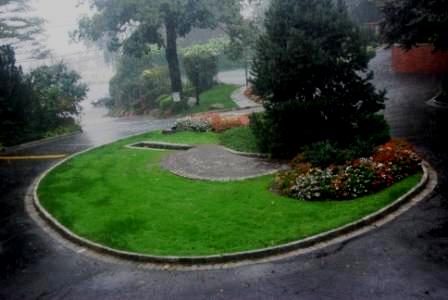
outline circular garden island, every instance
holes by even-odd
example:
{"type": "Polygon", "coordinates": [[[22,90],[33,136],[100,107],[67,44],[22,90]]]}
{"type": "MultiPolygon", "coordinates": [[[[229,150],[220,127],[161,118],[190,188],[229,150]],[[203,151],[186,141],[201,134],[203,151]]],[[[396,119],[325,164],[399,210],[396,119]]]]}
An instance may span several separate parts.
{"type": "Polygon", "coordinates": [[[379,148],[371,158],[352,161],[343,166],[314,167],[300,156],[290,163],[291,169],[277,174],[262,176],[245,180],[223,182],[191,179],[176,175],[161,166],[161,162],[168,156],[173,154],[173,150],[148,149],[144,150],[127,147],[142,141],[154,141],[195,145],[223,144],[237,150],[251,150],[251,139],[247,126],[220,133],[208,132],[204,133],[182,132],[170,135],[154,132],[116,142],[78,155],[62,163],[47,174],[38,185],[37,192],[40,204],[61,224],[77,235],[89,240],[114,249],[156,256],[202,256],[226,254],[259,249],[288,243],[331,230],[358,220],[385,207],[415,187],[421,181],[422,173],[418,159],[405,143],[391,142],[379,148]]]}

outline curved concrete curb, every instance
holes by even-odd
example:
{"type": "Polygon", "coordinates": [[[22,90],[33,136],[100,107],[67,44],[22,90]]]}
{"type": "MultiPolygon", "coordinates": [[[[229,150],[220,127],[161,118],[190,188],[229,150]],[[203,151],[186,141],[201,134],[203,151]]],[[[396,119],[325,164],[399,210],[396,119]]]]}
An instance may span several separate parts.
{"type": "Polygon", "coordinates": [[[83,132],[81,130],[70,133],[61,135],[59,135],[54,137],[33,141],[15,146],[7,147],[0,149],[0,153],[5,154],[7,154],[32,147],[41,145],[52,142],[61,140],[72,137],[83,132]]]}
{"type": "Polygon", "coordinates": [[[183,178],[186,179],[202,181],[217,182],[233,182],[244,181],[261,177],[275,174],[280,171],[284,170],[285,168],[274,169],[274,170],[259,173],[254,175],[237,177],[228,177],[216,178],[197,175],[192,174],[185,172],[181,170],[176,170],[165,168],[163,168],[175,175],[183,178]]]}
{"type": "MultiPolygon", "coordinates": [[[[195,145],[183,144],[172,143],[152,141],[139,141],[141,142],[136,142],[126,146],[127,148],[141,150],[177,150],[182,151],[189,150],[196,147],[195,145]]],[[[261,153],[243,152],[237,151],[224,146],[220,146],[225,150],[233,154],[247,157],[258,158],[268,158],[269,155],[261,153]]]]}
{"type": "Polygon", "coordinates": [[[244,93],[247,87],[246,86],[242,86],[236,90],[231,94],[231,99],[236,103],[239,108],[245,108],[243,109],[260,107],[263,106],[259,103],[257,103],[251,99],[247,97],[244,93]]]}
{"type": "Polygon", "coordinates": [[[60,162],[42,174],[32,188],[32,204],[41,218],[45,220],[47,224],[65,238],[96,253],[104,254],[110,257],[141,263],[152,264],[166,268],[210,268],[223,267],[244,262],[244,264],[276,259],[290,255],[295,255],[311,251],[328,246],[328,245],[350,239],[374,229],[389,222],[429,196],[437,185],[437,174],[426,161],[422,163],[424,174],[419,184],[407,193],[383,209],[350,224],[301,240],[273,247],[250,251],[219,255],[182,257],[172,256],[154,256],[117,250],[91,241],[79,236],[68,229],[57,220],[41,205],[37,193],[38,188],[42,180],[53,170],[70,159],[98,148],[96,147],[74,155],[60,162]]]}
{"type": "Polygon", "coordinates": [[[144,150],[189,150],[195,147],[196,146],[185,144],[169,143],[165,142],[147,141],[143,141],[139,142],[133,143],[131,145],[127,145],[126,147],[131,149],[144,150]]]}
{"type": "Polygon", "coordinates": [[[269,156],[270,155],[261,153],[243,152],[237,151],[224,146],[222,146],[224,149],[233,154],[247,157],[258,158],[269,158],[269,156]]]}

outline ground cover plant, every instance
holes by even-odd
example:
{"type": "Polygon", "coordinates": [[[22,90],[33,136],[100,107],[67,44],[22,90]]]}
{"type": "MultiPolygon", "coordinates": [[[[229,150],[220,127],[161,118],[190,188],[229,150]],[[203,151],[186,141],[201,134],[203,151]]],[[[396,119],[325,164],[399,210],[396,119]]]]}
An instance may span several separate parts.
{"type": "MultiPolygon", "coordinates": [[[[421,161],[420,157],[415,153],[411,145],[401,140],[391,140],[391,141],[377,148],[370,157],[364,158],[359,158],[340,165],[334,164],[324,168],[311,162],[303,153],[299,155],[291,162],[292,169],[279,174],[276,179],[276,185],[282,193],[293,198],[310,200],[335,199],[352,199],[377,192],[421,171],[420,165],[421,161]]],[[[329,154],[335,157],[339,154],[329,151],[329,154]]],[[[326,156],[324,161],[327,161],[326,156]]]]}
{"type": "MultiPolygon", "coordinates": [[[[221,115],[215,112],[207,112],[198,114],[181,119],[177,121],[173,128],[178,131],[182,131],[203,132],[211,131],[221,133],[233,128],[246,127],[250,124],[249,115],[221,115]]],[[[250,139],[253,137],[253,133],[249,134],[250,139]]]]}
{"type": "Polygon", "coordinates": [[[415,174],[375,194],[352,201],[309,202],[290,199],[274,193],[270,189],[275,176],[267,176],[239,182],[212,182],[191,180],[179,177],[159,167],[160,160],[171,152],[167,151],[139,150],[124,147],[129,144],[145,140],[150,140],[192,144],[208,144],[219,143],[219,135],[212,132],[203,133],[183,132],[172,135],[165,135],[155,132],[117,142],[77,156],[53,170],[42,182],[38,190],[39,199],[46,209],[64,225],[76,233],[93,241],[118,249],[157,255],[206,255],[249,250],[285,243],[329,230],[359,219],[383,207],[408,191],[419,182],[421,175],[415,174]]]}
{"type": "Polygon", "coordinates": [[[228,109],[237,108],[237,106],[231,97],[232,93],[239,87],[235,85],[223,84],[214,87],[209,90],[204,92],[200,94],[200,101],[199,105],[196,105],[188,110],[188,113],[194,114],[195,113],[206,112],[210,110],[215,106],[218,106],[223,109],[228,109]]]}
{"type": "Polygon", "coordinates": [[[219,137],[220,144],[234,150],[251,153],[259,153],[260,151],[258,147],[256,139],[252,132],[248,126],[244,126],[240,127],[236,127],[225,131],[220,134],[219,137]]]}

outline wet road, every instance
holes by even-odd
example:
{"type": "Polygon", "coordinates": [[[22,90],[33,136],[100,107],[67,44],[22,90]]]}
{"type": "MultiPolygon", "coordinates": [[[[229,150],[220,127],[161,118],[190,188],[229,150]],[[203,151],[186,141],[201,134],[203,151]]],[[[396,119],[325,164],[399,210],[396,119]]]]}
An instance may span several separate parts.
{"type": "MultiPolygon", "coordinates": [[[[30,220],[24,211],[23,197],[27,187],[38,174],[50,166],[52,162],[15,162],[11,164],[0,162],[0,299],[229,299],[408,299],[448,299],[448,232],[447,177],[448,147],[444,144],[445,130],[448,126],[448,112],[426,106],[424,102],[434,94],[437,88],[437,79],[426,76],[398,76],[391,73],[389,66],[389,51],[381,51],[371,64],[377,75],[375,82],[379,88],[388,88],[390,100],[387,105],[386,115],[392,126],[394,135],[409,138],[432,164],[439,173],[440,184],[433,196],[388,225],[354,240],[309,254],[274,262],[221,270],[192,272],[188,271],[181,272],[144,270],[121,264],[106,263],[74,252],[65,248],[46,234],[30,220]]],[[[75,152],[92,145],[100,144],[142,130],[164,127],[164,122],[150,122],[136,119],[97,124],[88,127],[85,134],[52,144],[27,150],[32,153],[75,152]]]]}

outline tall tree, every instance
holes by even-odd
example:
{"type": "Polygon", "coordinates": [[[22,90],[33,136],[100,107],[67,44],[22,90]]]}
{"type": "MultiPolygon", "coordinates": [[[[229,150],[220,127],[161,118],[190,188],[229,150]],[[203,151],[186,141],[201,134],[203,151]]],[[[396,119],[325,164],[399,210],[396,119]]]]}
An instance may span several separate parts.
{"type": "Polygon", "coordinates": [[[254,91],[265,100],[266,115],[262,118],[254,118],[254,132],[258,137],[264,149],[276,155],[286,156],[295,155],[304,145],[328,139],[347,144],[353,141],[354,136],[368,135],[361,129],[368,120],[374,120],[375,113],[384,107],[384,93],[377,93],[374,87],[369,81],[373,75],[367,72],[369,57],[366,43],[357,27],[349,18],[343,6],[336,7],[331,0],[273,0],[265,21],[265,31],[257,43],[255,59],[252,67],[254,91]]]}
{"type": "Polygon", "coordinates": [[[80,20],[79,28],[75,35],[79,38],[94,40],[99,40],[105,37],[109,40],[109,49],[121,50],[128,54],[139,55],[150,50],[147,44],[156,44],[161,47],[165,48],[166,58],[168,62],[172,91],[182,94],[182,86],[177,47],[177,39],[186,35],[194,28],[212,28],[222,27],[228,30],[241,19],[240,14],[240,4],[239,0],[222,1],[218,0],[89,0],[91,4],[98,12],[92,17],[80,20]]]}

